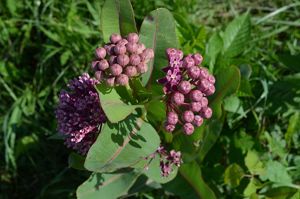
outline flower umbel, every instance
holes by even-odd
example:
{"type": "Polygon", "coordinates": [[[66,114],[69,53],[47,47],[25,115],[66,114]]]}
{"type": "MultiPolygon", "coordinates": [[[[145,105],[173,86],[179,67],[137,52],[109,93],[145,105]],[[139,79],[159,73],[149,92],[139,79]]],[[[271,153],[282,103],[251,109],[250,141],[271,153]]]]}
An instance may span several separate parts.
{"type": "Polygon", "coordinates": [[[122,38],[119,34],[112,34],[110,38],[110,43],[108,43],[103,47],[97,48],[95,52],[95,59],[92,63],[92,67],[95,72],[95,77],[100,81],[104,81],[109,86],[121,85],[122,86],[128,85],[129,79],[140,75],[148,71],[147,63],[154,57],[154,53],[152,49],[146,48],[144,44],[139,42],[139,36],[135,33],[129,33],[126,37],[122,38]]]}
{"type": "Polygon", "coordinates": [[[176,124],[180,124],[185,134],[189,135],[193,134],[195,127],[201,126],[203,122],[203,119],[209,119],[212,115],[212,109],[208,105],[208,101],[207,96],[212,95],[215,91],[214,82],[215,84],[215,79],[213,75],[209,74],[208,70],[200,65],[204,58],[199,53],[187,55],[188,56],[183,57],[183,51],[169,47],[166,52],[169,62],[168,66],[162,69],[167,75],[163,78],[158,80],[158,82],[164,85],[163,90],[166,96],[167,112],[167,119],[165,123],[165,131],[172,132],[176,129],[176,124]]]}
{"type": "Polygon", "coordinates": [[[99,97],[97,92],[93,86],[99,82],[97,80],[93,79],[86,73],[75,79],[71,80],[68,85],[68,91],[62,90],[59,95],[59,103],[55,113],[58,121],[58,129],[61,134],[65,137],[65,143],[68,147],[73,149],[79,152],[80,154],[85,155],[88,151],[91,146],[95,141],[98,133],[98,130],[102,123],[106,122],[106,117],[103,111],[99,102],[99,97]]]}

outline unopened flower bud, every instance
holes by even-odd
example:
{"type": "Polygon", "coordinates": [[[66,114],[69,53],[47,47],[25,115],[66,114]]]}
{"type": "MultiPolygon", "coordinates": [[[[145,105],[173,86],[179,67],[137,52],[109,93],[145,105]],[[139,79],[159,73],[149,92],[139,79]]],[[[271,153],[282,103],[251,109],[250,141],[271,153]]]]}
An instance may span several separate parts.
{"type": "Polygon", "coordinates": [[[212,114],[212,109],[208,107],[204,107],[201,112],[203,113],[201,114],[204,118],[208,119],[211,118],[212,114]]]}
{"type": "Polygon", "coordinates": [[[201,98],[200,102],[202,107],[207,107],[208,103],[208,99],[206,97],[202,97],[204,98],[201,98]]]}
{"type": "Polygon", "coordinates": [[[202,79],[207,79],[209,75],[209,73],[207,69],[203,67],[200,67],[200,73],[199,77],[202,79]]]}
{"type": "Polygon", "coordinates": [[[175,129],[175,125],[170,124],[166,123],[165,126],[165,130],[168,132],[173,132],[175,129]]]}
{"type": "Polygon", "coordinates": [[[111,55],[115,54],[114,53],[114,48],[115,44],[107,44],[109,45],[105,45],[104,47],[106,51],[106,54],[111,55]]]}
{"type": "Polygon", "coordinates": [[[98,48],[95,50],[95,54],[98,59],[104,59],[106,55],[106,50],[103,48],[98,48]]]}
{"type": "Polygon", "coordinates": [[[147,64],[146,64],[143,62],[142,62],[137,65],[137,69],[138,73],[142,74],[147,72],[148,68],[147,64]]]}
{"type": "Polygon", "coordinates": [[[189,95],[191,100],[197,102],[199,102],[203,96],[203,93],[199,90],[192,90],[189,95]]]}
{"type": "Polygon", "coordinates": [[[109,64],[112,65],[116,63],[117,63],[117,56],[111,55],[113,56],[110,56],[109,60],[109,64]]]}
{"type": "Polygon", "coordinates": [[[154,51],[152,49],[148,48],[144,50],[142,54],[140,54],[141,60],[146,63],[150,61],[154,56],[154,51]]]}
{"type": "Polygon", "coordinates": [[[184,94],[188,94],[191,90],[192,88],[190,82],[186,81],[181,81],[178,86],[178,90],[182,93],[184,94]]]}
{"type": "Polygon", "coordinates": [[[132,43],[130,42],[126,44],[126,48],[129,53],[134,53],[137,51],[138,45],[136,43],[132,43]]]}
{"type": "Polygon", "coordinates": [[[213,75],[209,75],[208,78],[207,78],[210,83],[214,84],[215,82],[215,77],[213,75]]]}
{"type": "Polygon", "coordinates": [[[190,78],[194,79],[198,79],[200,74],[200,68],[196,66],[193,66],[188,69],[188,74],[190,78]]]}
{"type": "Polygon", "coordinates": [[[121,85],[122,86],[128,85],[129,80],[128,76],[124,74],[120,74],[117,78],[116,80],[117,84],[121,85]]]}
{"type": "Polygon", "coordinates": [[[175,104],[180,105],[184,103],[184,95],[183,94],[179,92],[175,92],[172,97],[172,100],[175,104]]]}
{"type": "Polygon", "coordinates": [[[168,112],[167,117],[167,123],[169,124],[176,125],[178,121],[178,115],[174,112],[168,112]]]}
{"type": "Polygon", "coordinates": [[[215,88],[213,84],[210,84],[209,87],[205,92],[206,95],[209,96],[213,94],[214,94],[215,90],[215,88]]]}
{"type": "Polygon", "coordinates": [[[191,56],[186,56],[183,60],[183,67],[187,68],[187,69],[195,65],[194,60],[191,56]]]}
{"type": "Polygon", "coordinates": [[[123,45],[118,44],[118,46],[117,44],[114,48],[114,51],[116,55],[121,55],[126,53],[126,47],[123,45]]]}
{"type": "Polygon", "coordinates": [[[109,69],[109,65],[107,61],[108,60],[102,59],[104,60],[99,61],[98,65],[98,69],[103,71],[107,69],[108,67],[109,69]]]}
{"type": "Polygon", "coordinates": [[[205,92],[209,87],[211,85],[207,79],[202,79],[199,83],[198,88],[203,92],[205,92]]]}
{"type": "Polygon", "coordinates": [[[202,125],[203,123],[203,118],[201,116],[197,115],[194,117],[194,119],[193,124],[198,127],[202,125]]]}
{"type": "Polygon", "coordinates": [[[190,105],[190,109],[194,112],[199,112],[200,111],[202,107],[201,102],[191,102],[190,105]]]}
{"type": "Polygon", "coordinates": [[[110,66],[110,70],[112,75],[115,76],[119,76],[122,72],[123,71],[122,67],[118,64],[114,64],[110,66]]]}
{"type": "Polygon", "coordinates": [[[140,63],[141,59],[140,61],[140,56],[136,54],[132,54],[130,57],[130,64],[136,66],[140,63]]]}
{"type": "Polygon", "coordinates": [[[129,57],[126,55],[118,55],[117,59],[117,63],[124,67],[125,66],[129,63],[129,57]]]}
{"type": "Polygon", "coordinates": [[[120,45],[121,45],[125,46],[128,42],[126,39],[122,39],[117,43],[120,45]]]}
{"type": "Polygon", "coordinates": [[[200,65],[202,63],[203,59],[203,57],[198,53],[197,53],[192,56],[194,60],[194,64],[196,65],[200,65]]]}
{"type": "Polygon", "coordinates": [[[146,48],[144,44],[142,43],[138,43],[137,45],[137,49],[136,53],[139,54],[143,53],[143,52],[146,48]]]}
{"type": "Polygon", "coordinates": [[[109,87],[113,87],[115,82],[115,77],[109,77],[111,78],[107,78],[105,82],[106,82],[106,83],[109,87]]]}
{"type": "Polygon", "coordinates": [[[188,110],[186,112],[185,110],[182,116],[182,119],[186,122],[192,122],[194,119],[194,113],[192,111],[188,110]]]}
{"type": "Polygon", "coordinates": [[[96,71],[95,74],[95,78],[99,81],[101,81],[103,77],[103,72],[101,71],[96,71]]]}
{"type": "Polygon", "coordinates": [[[127,66],[125,69],[125,74],[129,77],[133,77],[137,75],[137,70],[135,66],[127,66]]]}
{"type": "Polygon", "coordinates": [[[185,123],[183,127],[184,132],[186,135],[190,135],[193,134],[194,130],[194,126],[190,123],[185,123]]]}
{"type": "Polygon", "coordinates": [[[121,40],[123,38],[118,34],[113,33],[110,37],[110,39],[111,43],[115,44],[121,40]]]}
{"type": "Polygon", "coordinates": [[[129,33],[127,37],[127,40],[132,43],[137,43],[139,40],[139,36],[135,33],[129,33]]]}

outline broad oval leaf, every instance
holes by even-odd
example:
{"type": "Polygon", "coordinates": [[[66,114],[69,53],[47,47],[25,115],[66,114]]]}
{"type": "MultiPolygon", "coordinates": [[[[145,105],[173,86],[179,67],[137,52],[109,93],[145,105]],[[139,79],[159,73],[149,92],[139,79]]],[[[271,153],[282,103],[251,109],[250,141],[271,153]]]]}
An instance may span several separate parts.
{"type": "Polygon", "coordinates": [[[110,199],[114,199],[127,193],[127,192],[133,184],[139,175],[137,173],[129,172],[130,173],[110,174],[93,174],[82,184],[77,188],[76,194],[78,199],[97,199],[101,198],[110,199]]]}
{"type": "Polygon", "coordinates": [[[228,166],[225,171],[224,178],[224,183],[232,187],[236,187],[239,186],[241,180],[243,177],[244,173],[243,169],[237,164],[235,163],[228,166]]]}
{"type": "Polygon", "coordinates": [[[116,125],[105,124],[95,143],[92,146],[87,155],[85,163],[85,168],[91,171],[100,172],[112,172],[118,169],[130,167],[137,163],[144,158],[149,155],[156,151],[160,143],[160,139],[155,129],[151,125],[140,118],[130,116],[124,121],[116,125]]]}
{"type": "Polygon", "coordinates": [[[244,49],[250,38],[250,31],[251,27],[250,18],[248,14],[247,13],[234,19],[227,27],[225,31],[223,39],[224,43],[224,47],[223,51],[225,56],[232,57],[236,56],[241,53],[244,49]]]}
{"type": "Polygon", "coordinates": [[[99,95],[101,106],[108,120],[112,123],[116,123],[122,120],[123,120],[129,115],[137,108],[143,108],[143,106],[139,105],[129,105],[124,103],[121,99],[121,98],[117,92],[114,88],[108,89],[103,85],[101,84],[96,87],[96,89],[99,95]]]}
{"type": "Polygon", "coordinates": [[[174,19],[172,15],[168,10],[163,8],[159,8],[151,12],[144,20],[141,27],[140,32],[140,41],[144,43],[147,48],[151,48],[154,50],[155,56],[153,60],[148,64],[148,71],[142,75],[142,82],[145,86],[151,78],[154,83],[158,78],[163,76],[161,69],[167,65],[167,59],[165,55],[165,50],[168,48],[178,48],[179,44],[176,34],[175,28],[175,24],[174,19]]]}
{"type": "Polygon", "coordinates": [[[111,34],[116,33],[120,34],[124,36],[131,32],[137,32],[133,9],[130,0],[106,0],[104,4],[102,9],[101,20],[101,25],[103,34],[104,42],[108,42],[111,34]]]}

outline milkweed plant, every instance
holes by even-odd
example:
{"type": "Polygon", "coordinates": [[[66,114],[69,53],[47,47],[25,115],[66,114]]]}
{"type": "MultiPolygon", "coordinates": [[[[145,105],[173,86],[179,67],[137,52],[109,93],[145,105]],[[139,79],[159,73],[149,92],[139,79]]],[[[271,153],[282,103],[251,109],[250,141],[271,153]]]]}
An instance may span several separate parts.
{"type": "MultiPolygon", "coordinates": [[[[164,188],[165,184],[175,179],[179,174],[183,176],[196,175],[201,179],[201,172],[198,167],[199,159],[204,156],[215,141],[203,139],[210,136],[208,129],[221,122],[221,98],[225,96],[219,93],[228,75],[221,72],[219,76],[225,76],[220,82],[203,53],[196,49],[186,53],[179,45],[174,19],[169,11],[165,9],[159,9],[152,11],[144,20],[138,32],[130,1],[106,1],[102,10],[102,30],[104,43],[99,44],[94,51],[94,59],[90,60],[90,70],[69,81],[59,94],[59,100],[55,113],[57,120],[59,134],[63,137],[65,145],[73,151],[69,157],[69,165],[73,168],[92,172],[88,180],[77,188],[77,198],[115,198],[128,194],[139,181],[145,179],[149,186],[154,183],[164,188]]],[[[235,69],[225,72],[235,74],[235,69]]],[[[206,58],[212,62],[212,57],[206,58]]]]}

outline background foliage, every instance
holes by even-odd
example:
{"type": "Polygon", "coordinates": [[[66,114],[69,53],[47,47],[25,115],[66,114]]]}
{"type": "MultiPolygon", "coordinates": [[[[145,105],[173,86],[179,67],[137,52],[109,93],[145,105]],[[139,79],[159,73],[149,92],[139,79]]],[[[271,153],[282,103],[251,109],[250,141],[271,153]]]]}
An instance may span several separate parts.
{"type": "MultiPolygon", "coordinates": [[[[213,198],[212,193],[218,198],[299,198],[300,170],[300,112],[299,108],[300,86],[300,28],[300,2],[296,0],[252,1],[158,0],[134,0],[132,2],[136,16],[137,27],[140,27],[144,17],[156,8],[163,7],[171,11],[176,21],[176,28],[180,44],[185,53],[198,51],[205,55],[205,65],[225,82],[218,87],[223,91],[222,106],[216,103],[217,109],[215,122],[196,133],[193,139],[204,140],[216,141],[212,148],[201,143],[179,139],[173,141],[175,148],[177,143],[187,142],[183,152],[189,154],[197,148],[201,155],[197,159],[198,164],[190,163],[181,168],[175,180],[160,187],[152,183],[144,190],[128,190],[131,198],[213,198]],[[236,83],[239,92],[233,94],[225,85],[240,74],[242,80],[236,83]],[[196,189],[188,184],[200,185],[196,189]]],[[[0,144],[0,198],[74,198],[77,186],[87,179],[89,174],[69,168],[67,159],[70,152],[54,135],[56,131],[54,111],[57,100],[57,94],[69,79],[89,69],[94,49],[103,42],[100,17],[103,1],[68,0],[64,1],[53,0],[29,1],[6,0],[0,2],[0,42],[1,46],[0,53],[0,121],[1,125],[0,144]]],[[[120,175],[120,179],[135,178],[134,174],[120,175]]],[[[109,174],[102,177],[109,180],[109,174]]],[[[216,97],[215,101],[221,101],[216,97]]]]}

